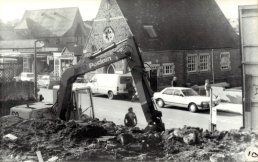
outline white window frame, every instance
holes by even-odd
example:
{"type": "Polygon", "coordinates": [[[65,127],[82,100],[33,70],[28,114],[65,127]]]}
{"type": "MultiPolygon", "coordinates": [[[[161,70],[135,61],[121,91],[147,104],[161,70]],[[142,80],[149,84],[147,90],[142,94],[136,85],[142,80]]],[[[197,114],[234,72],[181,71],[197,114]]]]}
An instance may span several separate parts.
{"type": "Polygon", "coordinates": [[[31,72],[30,66],[29,63],[30,63],[29,58],[25,57],[23,57],[23,72],[31,72]]]}
{"type": "Polygon", "coordinates": [[[163,75],[171,75],[175,74],[175,64],[173,63],[166,63],[162,64],[162,71],[163,75]]]}
{"type": "Polygon", "coordinates": [[[111,4],[109,3],[111,3],[110,0],[107,0],[105,6],[106,10],[110,10],[110,8],[111,4]]]}
{"type": "Polygon", "coordinates": [[[187,64],[186,63],[187,68],[186,66],[187,70],[187,72],[191,72],[189,73],[193,72],[197,72],[198,70],[198,55],[196,54],[187,54],[186,60],[187,64]],[[193,67],[195,68],[191,70],[188,69],[190,68],[188,68],[190,64],[189,65],[188,58],[190,57],[194,57],[195,59],[195,63],[190,63],[194,65],[193,67]]]}
{"type": "Polygon", "coordinates": [[[221,71],[230,70],[231,68],[230,53],[231,52],[221,52],[220,55],[220,67],[221,71]],[[222,62],[222,55],[227,55],[228,56],[228,60],[229,60],[227,65],[223,65],[222,62]]]}
{"type": "Polygon", "coordinates": [[[210,57],[209,53],[201,53],[200,52],[199,57],[198,63],[199,61],[198,66],[198,67],[200,71],[209,71],[210,67],[209,69],[210,65],[210,57]],[[207,56],[207,62],[201,62],[201,56],[207,56]],[[203,69],[201,69],[201,64],[206,64],[207,66],[207,68],[203,69]]]}

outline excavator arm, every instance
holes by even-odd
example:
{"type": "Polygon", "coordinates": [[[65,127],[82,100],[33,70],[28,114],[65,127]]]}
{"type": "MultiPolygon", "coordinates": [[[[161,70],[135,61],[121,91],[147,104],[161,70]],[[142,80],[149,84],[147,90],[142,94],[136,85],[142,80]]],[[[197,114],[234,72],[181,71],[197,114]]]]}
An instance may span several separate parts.
{"type": "Polygon", "coordinates": [[[62,120],[69,120],[70,118],[77,119],[79,118],[75,115],[78,113],[73,113],[72,98],[72,85],[75,81],[78,76],[116,62],[123,59],[128,59],[127,66],[131,69],[131,73],[135,83],[139,97],[140,102],[147,122],[150,126],[155,126],[155,130],[161,131],[164,130],[164,125],[162,122],[161,117],[162,115],[160,111],[158,111],[156,106],[152,99],[153,93],[150,87],[148,82],[146,73],[144,69],[144,64],[134,37],[129,37],[129,38],[117,43],[114,43],[110,46],[104,49],[102,49],[91,55],[92,56],[82,58],[77,64],[65,70],[61,77],[59,93],[58,95],[57,114],[62,120]],[[123,43],[126,42],[122,51],[116,52],[109,56],[99,57],[99,56],[112,49],[118,47],[116,46],[123,43]]]}

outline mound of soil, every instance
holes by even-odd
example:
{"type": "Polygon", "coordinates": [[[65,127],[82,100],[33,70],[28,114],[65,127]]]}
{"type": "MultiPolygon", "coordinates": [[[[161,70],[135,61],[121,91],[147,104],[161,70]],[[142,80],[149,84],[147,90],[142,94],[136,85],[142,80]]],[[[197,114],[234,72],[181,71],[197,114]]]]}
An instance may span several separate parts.
{"type": "Polygon", "coordinates": [[[22,161],[26,160],[37,161],[36,151],[41,151],[43,159],[47,160],[53,157],[57,157],[62,161],[83,161],[88,160],[95,161],[99,161],[103,160],[108,161],[134,160],[139,161],[158,160],[165,161],[165,160],[180,161],[243,161],[245,157],[244,153],[247,147],[256,143],[257,135],[250,132],[239,131],[235,130],[218,132],[211,132],[198,128],[188,127],[184,127],[180,129],[171,129],[160,133],[156,132],[145,132],[137,128],[129,128],[106,121],[92,120],[86,122],[80,123],[73,121],[65,122],[60,120],[38,119],[25,120],[14,116],[5,116],[0,119],[0,161],[22,161]],[[9,134],[14,135],[18,139],[10,139],[5,137],[9,134]]]}

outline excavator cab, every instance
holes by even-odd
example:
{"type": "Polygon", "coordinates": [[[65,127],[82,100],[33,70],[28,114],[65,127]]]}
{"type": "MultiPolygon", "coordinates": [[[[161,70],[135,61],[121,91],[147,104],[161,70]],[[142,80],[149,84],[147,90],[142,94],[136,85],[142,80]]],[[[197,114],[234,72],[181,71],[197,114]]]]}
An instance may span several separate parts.
{"type": "MultiPolygon", "coordinates": [[[[70,119],[68,120],[82,120],[84,121],[90,119],[94,119],[95,117],[94,109],[92,92],[90,88],[89,87],[81,86],[79,87],[73,87],[71,95],[71,100],[70,102],[71,106],[70,119]]],[[[53,89],[53,101],[55,101],[53,107],[56,107],[58,103],[57,97],[59,94],[59,87],[61,86],[54,86],[53,89]]],[[[54,111],[57,117],[58,117],[57,113],[54,108],[54,111]]]]}

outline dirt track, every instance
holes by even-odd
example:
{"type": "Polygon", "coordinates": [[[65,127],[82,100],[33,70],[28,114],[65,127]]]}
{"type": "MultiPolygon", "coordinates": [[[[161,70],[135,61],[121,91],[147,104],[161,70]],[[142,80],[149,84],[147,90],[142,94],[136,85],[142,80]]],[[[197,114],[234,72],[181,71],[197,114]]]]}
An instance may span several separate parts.
{"type": "Polygon", "coordinates": [[[244,153],[247,147],[256,142],[257,136],[249,132],[233,131],[216,132],[212,133],[206,130],[205,131],[199,128],[187,127],[180,129],[171,129],[161,133],[149,132],[147,133],[137,128],[129,129],[122,126],[116,125],[112,122],[102,121],[96,120],[78,124],[72,121],[66,123],[59,120],[25,120],[12,116],[0,117],[0,161],[10,161],[37,160],[36,151],[41,151],[44,161],[54,156],[63,161],[101,160],[108,161],[135,160],[152,161],[157,160],[164,161],[168,160],[179,161],[243,161],[245,158],[244,153]],[[13,140],[2,137],[8,134],[16,135],[17,139],[13,140]]]}

